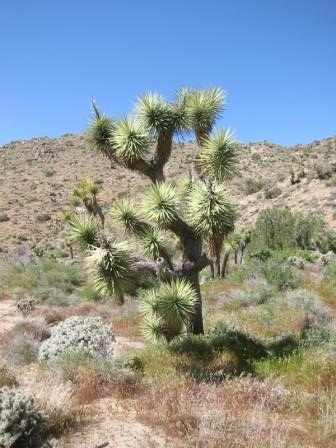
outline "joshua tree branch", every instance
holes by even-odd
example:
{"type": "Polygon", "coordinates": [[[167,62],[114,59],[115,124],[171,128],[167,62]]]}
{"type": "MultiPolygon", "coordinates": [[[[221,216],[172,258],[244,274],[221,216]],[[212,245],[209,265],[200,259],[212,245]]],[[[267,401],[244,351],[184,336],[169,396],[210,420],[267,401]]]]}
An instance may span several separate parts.
{"type": "Polygon", "coordinates": [[[161,182],[165,180],[164,173],[163,171],[166,164],[169,160],[171,155],[173,139],[173,135],[172,131],[163,131],[159,135],[154,157],[153,156],[152,164],[154,168],[156,175],[156,181],[161,182]]]}

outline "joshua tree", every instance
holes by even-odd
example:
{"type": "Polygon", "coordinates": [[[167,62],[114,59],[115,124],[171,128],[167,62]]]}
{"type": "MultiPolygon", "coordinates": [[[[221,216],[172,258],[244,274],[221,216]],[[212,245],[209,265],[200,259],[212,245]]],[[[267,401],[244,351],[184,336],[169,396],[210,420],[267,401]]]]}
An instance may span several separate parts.
{"type": "MultiPolygon", "coordinates": [[[[94,102],[93,107],[95,115],[88,131],[90,145],[109,159],[112,164],[118,164],[149,178],[151,185],[140,208],[129,199],[114,203],[112,217],[121,223],[128,237],[135,236],[142,244],[144,257],[135,257],[124,243],[116,242],[100,234],[92,236],[92,229],[88,232],[91,252],[88,258],[88,263],[94,275],[98,289],[116,295],[122,303],[124,293],[140,272],[152,272],[160,279],[161,286],[147,293],[143,300],[145,310],[151,309],[151,319],[147,326],[152,334],[164,334],[167,339],[180,332],[183,325],[194,334],[203,333],[202,302],[199,279],[199,273],[215,259],[218,275],[220,271],[220,253],[225,235],[232,230],[234,213],[222,183],[231,176],[236,165],[236,146],[228,131],[213,132],[214,124],[223,111],[224,93],[218,88],[205,90],[182,89],[174,102],[167,102],[157,94],[148,94],[139,99],[135,112],[132,116],[116,122],[101,114],[94,102]],[[193,167],[193,174],[182,193],[173,184],[166,181],[165,167],[171,156],[174,138],[184,132],[194,132],[198,148],[193,167]],[[171,254],[165,241],[165,234],[171,234],[178,242],[181,257],[179,262],[171,254]],[[166,330],[172,326],[172,315],[176,329],[172,333],[166,330]],[[211,260],[203,247],[207,243],[211,260]]],[[[73,226],[79,240],[83,239],[83,232],[78,224],[73,226]]]]}

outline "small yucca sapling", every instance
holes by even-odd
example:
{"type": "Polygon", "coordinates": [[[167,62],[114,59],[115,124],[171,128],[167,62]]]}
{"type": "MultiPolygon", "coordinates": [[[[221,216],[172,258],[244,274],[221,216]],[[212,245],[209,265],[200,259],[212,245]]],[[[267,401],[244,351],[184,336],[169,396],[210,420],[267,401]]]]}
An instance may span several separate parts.
{"type": "MultiPolygon", "coordinates": [[[[177,279],[182,279],[193,291],[196,298],[190,318],[191,322],[189,329],[192,333],[203,333],[202,299],[198,274],[211,263],[203,246],[209,239],[203,232],[198,231],[194,224],[210,217],[205,215],[199,206],[197,211],[202,217],[193,216],[192,212],[188,213],[189,196],[193,196],[193,190],[201,189],[200,182],[210,186],[215,182],[222,182],[231,176],[236,166],[236,145],[229,132],[220,132],[212,133],[216,121],[220,116],[224,108],[225,93],[219,88],[211,88],[206,90],[184,89],[179,92],[174,102],[166,101],[161,95],[149,93],[140,98],[131,117],[118,121],[109,120],[94,106],[95,115],[88,132],[89,141],[92,147],[108,158],[112,164],[118,164],[147,177],[153,183],[144,199],[142,208],[127,201],[123,201],[115,206],[112,215],[116,219],[124,226],[126,237],[133,236],[143,245],[145,257],[134,257],[135,262],[127,265],[133,272],[145,268],[169,284],[177,279]],[[199,149],[194,165],[194,175],[190,177],[188,191],[184,198],[179,197],[174,186],[166,182],[165,168],[172,155],[174,137],[180,134],[194,132],[199,149]],[[180,261],[174,260],[164,243],[162,232],[170,233],[178,242],[180,261]],[[165,275],[161,275],[164,269],[165,275]]],[[[113,273],[109,274],[107,269],[115,270],[112,257],[108,263],[100,263],[107,255],[99,244],[91,250],[92,273],[99,278],[98,287],[106,288],[121,296],[120,288],[127,288],[125,280],[127,276],[123,269],[122,281],[115,283],[119,278],[113,273]]],[[[231,214],[227,199],[216,215],[219,223],[212,235],[212,242],[219,246],[228,229],[228,220],[232,224],[231,214]]],[[[155,334],[166,323],[161,316],[156,316],[148,324],[155,334]]],[[[181,321],[176,321],[178,327],[181,321]]]]}

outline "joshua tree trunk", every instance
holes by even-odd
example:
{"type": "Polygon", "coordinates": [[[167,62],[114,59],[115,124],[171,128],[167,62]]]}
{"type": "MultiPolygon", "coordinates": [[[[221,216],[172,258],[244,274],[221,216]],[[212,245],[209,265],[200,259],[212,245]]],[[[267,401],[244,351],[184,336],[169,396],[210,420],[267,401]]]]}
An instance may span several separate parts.
{"type": "Polygon", "coordinates": [[[190,326],[190,330],[192,334],[204,334],[203,320],[202,299],[199,280],[199,273],[197,272],[190,275],[188,274],[184,276],[190,283],[194,289],[197,295],[197,301],[195,307],[194,314],[191,320],[190,326]]]}
{"type": "Polygon", "coordinates": [[[221,273],[221,277],[224,278],[226,277],[228,264],[229,258],[231,253],[231,249],[227,249],[224,254],[222,266],[221,273]]]}

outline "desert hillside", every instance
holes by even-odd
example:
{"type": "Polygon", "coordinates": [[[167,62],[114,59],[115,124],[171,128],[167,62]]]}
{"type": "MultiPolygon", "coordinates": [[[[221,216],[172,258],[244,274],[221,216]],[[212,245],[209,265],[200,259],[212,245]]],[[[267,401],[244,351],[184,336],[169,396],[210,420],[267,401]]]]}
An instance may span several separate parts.
{"type": "MultiPolygon", "coordinates": [[[[99,197],[104,208],[108,208],[115,198],[128,192],[134,195],[146,188],[146,180],[119,167],[111,167],[109,162],[100,155],[92,153],[83,135],[67,135],[54,139],[45,137],[13,142],[0,147],[0,251],[5,252],[25,241],[34,244],[44,245],[51,242],[55,243],[63,226],[59,213],[69,206],[69,193],[74,185],[81,179],[91,177],[103,184],[103,191],[99,197]]],[[[336,226],[335,200],[336,196],[336,136],[304,145],[287,148],[267,142],[262,142],[239,145],[240,158],[239,172],[233,179],[229,187],[239,210],[240,223],[252,222],[260,210],[271,205],[286,205],[306,213],[321,212],[332,227],[336,226]]],[[[173,157],[167,168],[168,178],[175,179],[187,172],[187,165],[192,158],[195,149],[193,143],[175,144],[173,157]]]]}

